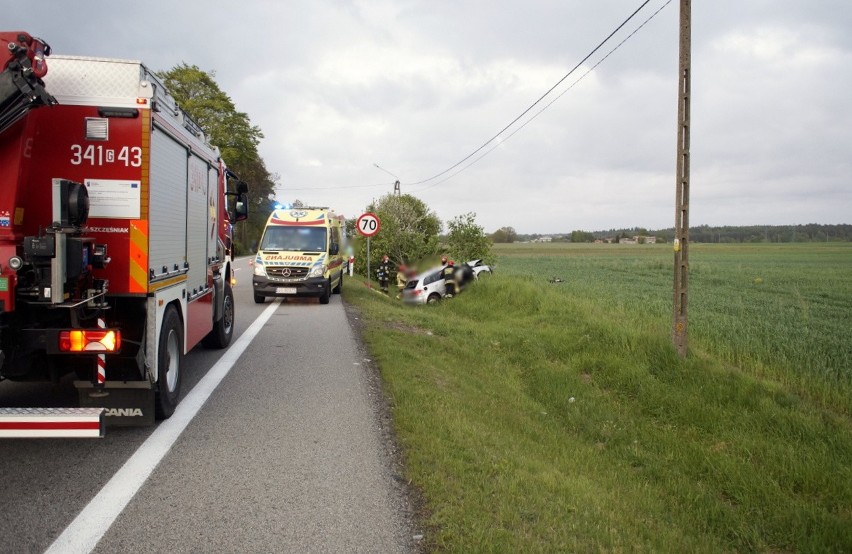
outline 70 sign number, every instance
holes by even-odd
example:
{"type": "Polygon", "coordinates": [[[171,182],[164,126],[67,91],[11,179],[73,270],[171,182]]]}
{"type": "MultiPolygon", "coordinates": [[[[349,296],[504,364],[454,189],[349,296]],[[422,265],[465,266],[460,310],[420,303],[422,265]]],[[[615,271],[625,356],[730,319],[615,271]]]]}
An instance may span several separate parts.
{"type": "Polygon", "coordinates": [[[357,231],[362,235],[367,237],[371,237],[377,234],[380,228],[380,220],[375,214],[367,212],[358,217],[356,224],[357,231]]]}

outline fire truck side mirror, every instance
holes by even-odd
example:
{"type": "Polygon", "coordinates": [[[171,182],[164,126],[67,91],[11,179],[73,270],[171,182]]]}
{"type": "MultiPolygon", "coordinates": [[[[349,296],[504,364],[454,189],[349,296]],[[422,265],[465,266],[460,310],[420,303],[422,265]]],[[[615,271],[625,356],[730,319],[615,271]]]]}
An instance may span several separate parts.
{"type": "Polygon", "coordinates": [[[227,176],[235,180],[236,192],[225,191],[226,197],[234,197],[232,205],[229,198],[228,206],[229,204],[228,215],[232,223],[244,220],[248,218],[248,200],[247,196],[248,190],[248,185],[237,177],[233,172],[227,169],[227,176]]]}
{"type": "Polygon", "coordinates": [[[245,192],[241,192],[236,195],[233,212],[231,215],[232,222],[238,222],[247,219],[248,215],[248,200],[245,192]]]}

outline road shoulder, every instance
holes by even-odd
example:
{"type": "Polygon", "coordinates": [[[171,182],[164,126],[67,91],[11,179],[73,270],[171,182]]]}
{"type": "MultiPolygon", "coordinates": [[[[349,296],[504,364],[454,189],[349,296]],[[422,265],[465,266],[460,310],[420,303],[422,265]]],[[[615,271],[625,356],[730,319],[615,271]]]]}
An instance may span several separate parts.
{"type": "Polygon", "coordinates": [[[427,551],[426,547],[428,540],[423,538],[427,527],[428,511],[421,491],[411,484],[406,477],[405,455],[398,443],[389,399],[385,393],[381,373],[363,339],[364,320],[357,307],[344,301],[344,309],[358,349],[360,360],[360,366],[363,370],[369,390],[370,398],[386,464],[386,471],[392,478],[392,487],[399,499],[400,512],[405,525],[411,530],[411,545],[414,553],[422,553],[427,551]]]}

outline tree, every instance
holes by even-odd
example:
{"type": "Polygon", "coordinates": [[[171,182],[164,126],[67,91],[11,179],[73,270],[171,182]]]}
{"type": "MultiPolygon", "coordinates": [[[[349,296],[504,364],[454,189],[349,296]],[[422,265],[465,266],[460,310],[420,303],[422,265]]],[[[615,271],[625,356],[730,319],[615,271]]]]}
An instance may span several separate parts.
{"type": "MultiPolygon", "coordinates": [[[[375,268],[383,255],[387,254],[394,264],[410,264],[437,253],[439,235],[442,225],[440,219],[422,201],[411,195],[397,195],[389,193],[367,207],[366,211],[375,213],[380,221],[380,232],[371,239],[371,267],[375,268]]],[[[366,259],[366,241],[361,241],[358,254],[361,259],[366,259]]]]}
{"type": "Polygon", "coordinates": [[[517,234],[513,227],[502,227],[491,235],[491,238],[494,243],[514,243],[517,239],[517,234]]]}
{"type": "Polygon", "coordinates": [[[493,263],[493,257],[491,253],[492,242],[481,227],[475,223],[476,214],[471,212],[457,217],[448,223],[449,232],[447,238],[448,254],[462,262],[474,259],[482,259],[487,263],[493,263]]]}
{"type": "Polygon", "coordinates": [[[249,185],[249,199],[250,205],[248,221],[237,227],[235,234],[236,249],[238,253],[249,251],[258,241],[274,202],[274,189],[278,176],[270,173],[258,153],[257,147],[263,135],[259,127],[251,125],[248,114],[238,111],[230,97],[221,90],[215,80],[215,72],[204,72],[196,66],[183,63],[169,70],[156,72],[178,104],[206,133],[211,143],[219,148],[221,157],[230,169],[249,185]]]}
{"type": "Polygon", "coordinates": [[[580,230],[576,230],[571,232],[571,243],[579,243],[584,242],[589,243],[594,242],[595,238],[593,233],[580,230]]]}

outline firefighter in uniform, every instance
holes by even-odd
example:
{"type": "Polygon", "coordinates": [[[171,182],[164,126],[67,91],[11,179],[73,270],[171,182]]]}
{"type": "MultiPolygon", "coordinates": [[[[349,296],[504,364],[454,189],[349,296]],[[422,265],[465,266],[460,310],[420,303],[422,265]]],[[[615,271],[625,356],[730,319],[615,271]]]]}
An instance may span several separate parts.
{"type": "Polygon", "coordinates": [[[396,281],[398,292],[396,298],[400,300],[402,296],[402,292],[406,285],[408,280],[408,268],[404,265],[400,265],[397,272],[396,277],[396,281]]]}
{"type": "Polygon", "coordinates": [[[454,266],[454,260],[449,260],[442,271],[442,276],[444,280],[445,288],[445,295],[448,297],[454,297],[457,293],[456,269],[454,266]]]}
{"type": "Polygon", "coordinates": [[[391,270],[391,265],[388,256],[384,255],[380,264],[377,270],[377,276],[380,286],[381,291],[387,294],[388,292],[388,287],[391,270]]]}

